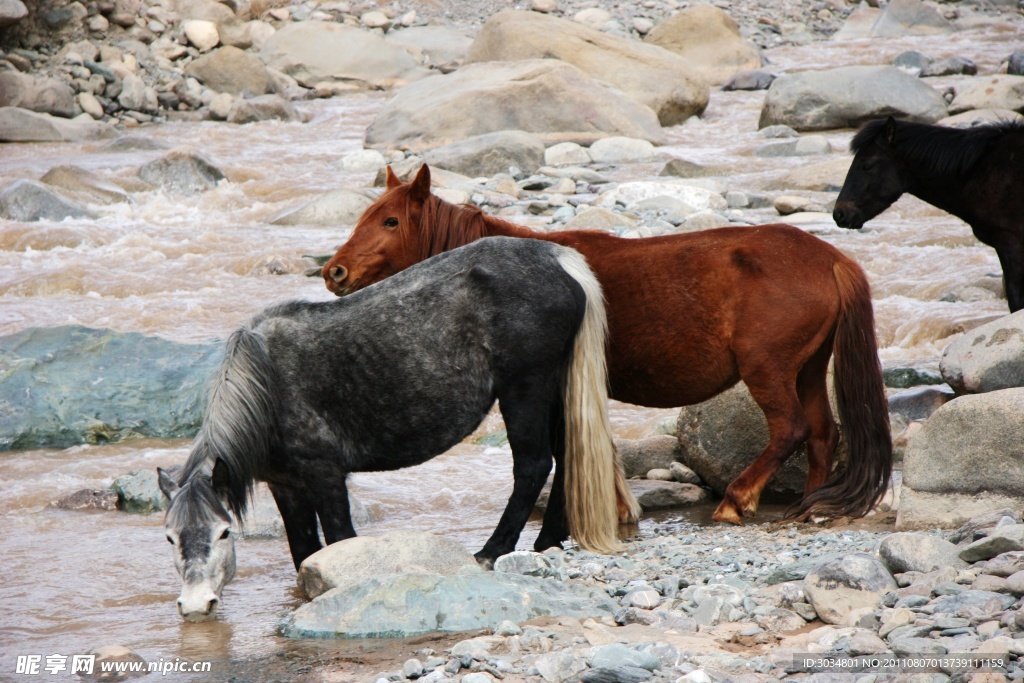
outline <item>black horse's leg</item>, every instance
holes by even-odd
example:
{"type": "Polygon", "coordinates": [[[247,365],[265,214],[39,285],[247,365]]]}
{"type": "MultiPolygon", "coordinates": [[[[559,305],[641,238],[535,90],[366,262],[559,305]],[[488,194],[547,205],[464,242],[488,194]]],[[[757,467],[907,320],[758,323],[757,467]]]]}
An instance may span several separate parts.
{"type": "Polygon", "coordinates": [[[313,488],[316,500],[315,505],[325,540],[328,545],[344,539],[355,537],[356,533],[352,524],[347,487],[344,475],[342,475],[340,486],[333,486],[321,484],[313,488]]]}
{"type": "Polygon", "coordinates": [[[489,569],[496,558],[513,551],[551,468],[549,408],[554,390],[548,377],[530,378],[505,391],[499,397],[499,404],[506,426],[513,457],[514,487],[506,508],[492,536],[475,556],[480,564],[489,569]]]}
{"type": "Polygon", "coordinates": [[[564,477],[565,429],[563,407],[559,401],[552,408],[551,450],[554,456],[555,470],[550,494],[541,530],[536,540],[534,548],[538,553],[552,547],[561,548],[564,541],[568,539],[569,533],[565,504],[564,477]]]}
{"type": "Polygon", "coordinates": [[[303,560],[322,548],[317,529],[316,510],[308,495],[292,488],[273,484],[268,484],[283,519],[291,553],[296,570],[298,570],[303,560]]]}
{"type": "Polygon", "coordinates": [[[1003,281],[1010,312],[1013,313],[1024,308],[1024,247],[1014,244],[1005,246],[996,247],[996,251],[999,258],[1003,273],[1003,281]]]}

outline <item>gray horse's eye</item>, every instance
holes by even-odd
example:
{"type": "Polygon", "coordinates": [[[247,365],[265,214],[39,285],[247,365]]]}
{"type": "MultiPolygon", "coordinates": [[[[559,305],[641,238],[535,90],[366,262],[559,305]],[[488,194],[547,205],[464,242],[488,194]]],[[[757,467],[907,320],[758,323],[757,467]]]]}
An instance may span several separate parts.
{"type": "Polygon", "coordinates": [[[225,529],[221,535],[219,539],[223,540],[228,538],[230,534],[230,529],[225,529]]]}
{"type": "Polygon", "coordinates": [[[174,541],[173,538],[168,535],[169,536],[166,536],[167,539],[170,544],[174,545],[174,541]]]}
{"type": "Polygon", "coordinates": [[[392,217],[390,217],[384,220],[384,225],[391,228],[399,226],[399,219],[392,217]]]}

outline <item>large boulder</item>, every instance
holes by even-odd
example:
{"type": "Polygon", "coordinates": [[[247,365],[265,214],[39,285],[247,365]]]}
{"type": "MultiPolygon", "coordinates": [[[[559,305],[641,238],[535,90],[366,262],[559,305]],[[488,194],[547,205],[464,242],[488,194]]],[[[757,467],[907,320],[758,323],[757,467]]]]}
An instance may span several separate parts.
{"type": "Polygon", "coordinates": [[[945,381],[959,394],[980,393],[1024,386],[1024,310],[1012,314],[972,329],[959,337],[944,350],[940,363],[940,371],[945,381]]]}
{"type": "Polygon", "coordinates": [[[433,25],[431,26],[417,26],[389,32],[386,36],[386,40],[398,45],[408,52],[419,62],[431,67],[450,71],[464,62],[473,40],[453,28],[433,25]]]}
{"type": "Polygon", "coordinates": [[[347,25],[328,22],[309,21],[289,24],[280,29],[268,40],[260,51],[260,56],[266,65],[293,77],[303,86],[312,87],[325,82],[341,82],[361,85],[367,88],[394,87],[429,75],[406,50],[372,33],[347,25]]]}
{"type": "Polygon", "coordinates": [[[48,186],[35,181],[22,179],[0,191],[0,217],[10,220],[31,222],[41,220],[59,221],[69,218],[95,218],[96,216],[84,207],[64,197],[48,186]]]}
{"type": "Polygon", "coordinates": [[[493,572],[482,572],[449,576],[434,574],[397,574],[374,577],[348,587],[331,590],[299,608],[285,620],[281,630],[289,638],[310,638],[402,637],[437,631],[452,632],[494,628],[507,619],[519,623],[543,616],[584,617],[611,617],[618,608],[605,591],[531,576],[493,572]]]}
{"type": "Polygon", "coordinates": [[[1024,76],[1010,75],[993,75],[973,79],[967,82],[963,88],[959,89],[957,94],[949,106],[949,114],[957,114],[971,110],[998,109],[1018,111],[1024,110],[1024,76]]]}
{"type": "Polygon", "coordinates": [[[892,574],[914,571],[925,573],[949,566],[959,570],[967,565],[958,556],[959,548],[944,538],[930,534],[909,532],[893,533],[885,537],[879,547],[879,557],[892,574]]]}
{"type": "Polygon", "coordinates": [[[831,624],[844,624],[848,616],[856,610],[863,608],[877,609],[881,599],[887,593],[897,588],[896,582],[882,562],[871,556],[859,553],[823,563],[805,576],[803,587],[808,600],[823,622],[831,624]]]}
{"type": "Polygon", "coordinates": [[[943,17],[934,7],[925,4],[919,0],[891,0],[872,27],[870,33],[871,37],[885,37],[898,38],[908,36],[945,34],[952,33],[955,29],[954,25],[943,17]]]}
{"type": "Polygon", "coordinates": [[[468,54],[467,62],[507,61],[529,59],[557,59],[572,64],[591,77],[605,81],[652,109],[663,126],[674,125],[702,112],[708,104],[709,88],[690,62],[666,50],[604,33],[580,23],[535,12],[505,10],[491,17],[480,30],[468,54]]]}
{"type": "Polygon", "coordinates": [[[304,224],[338,226],[354,225],[365,210],[372,204],[372,200],[362,193],[340,188],[304,202],[298,206],[286,209],[267,221],[275,225],[297,225],[304,224]]]}
{"type": "Polygon", "coordinates": [[[939,92],[916,78],[894,67],[882,66],[850,66],[818,71],[809,71],[784,74],[775,80],[767,91],[759,122],[761,128],[771,125],[784,124],[800,131],[822,130],[840,128],[855,128],[864,122],[888,115],[930,124],[946,116],[946,103],[939,92]]]}
{"type": "Polygon", "coordinates": [[[52,168],[39,179],[45,184],[64,190],[84,202],[98,204],[109,204],[130,201],[130,197],[121,187],[91,171],[76,166],[66,165],[60,165],[52,168]]]}
{"type": "Polygon", "coordinates": [[[2,71],[0,75],[0,107],[10,106],[67,118],[74,116],[74,92],[69,85],[57,79],[32,76],[15,71],[2,71]]]}
{"type": "Polygon", "coordinates": [[[232,46],[225,46],[198,58],[186,67],[185,73],[196,78],[215,91],[229,93],[233,95],[262,95],[271,90],[271,79],[262,61],[253,54],[232,46]]]}
{"type": "Polygon", "coordinates": [[[314,598],[336,588],[348,588],[370,579],[384,575],[418,573],[449,575],[483,571],[473,556],[459,543],[452,539],[427,533],[409,532],[395,532],[379,537],[361,536],[333,543],[303,560],[297,578],[298,584],[309,598],[314,598]]]}
{"type": "MultiPolygon", "coordinates": [[[[689,467],[718,495],[723,495],[728,485],[762,453],[769,441],[768,427],[764,414],[754,401],[743,382],[704,402],[682,408],[677,423],[677,432],[681,445],[682,461],[689,467]]],[[[801,446],[785,463],[765,487],[762,500],[792,501],[802,497],[807,479],[807,460],[805,447],[801,446]]],[[[840,443],[837,460],[843,460],[845,445],[840,443]]]]}
{"type": "Polygon", "coordinates": [[[175,438],[194,436],[202,420],[201,403],[207,381],[223,355],[223,345],[179,344],[155,337],[75,326],[32,328],[0,338],[0,366],[7,368],[0,377],[0,450],[52,447],[62,448],[78,444],[111,442],[132,436],[175,438]]]}
{"type": "Polygon", "coordinates": [[[773,173],[772,179],[765,184],[764,189],[773,191],[784,190],[801,190],[821,192],[838,192],[841,188],[849,171],[853,157],[845,155],[817,163],[802,165],[783,174],[773,173]]]}
{"type": "Polygon", "coordinates": [[[715,85],[723,84],[739,71],[746,69],[755,69],[761,66],[763,61],[757,47],[741,36],[739,26],[723,9],[709,5],[698,5],[678,12],[656,26],[645,36],[644,42],[662,47],[680,55],[694,65],[697,74],[705,80],[715,85]]]}
{"type": "Polygon", "coordinates": [[[1024,426],[1024,387],[962,396],[936,410],[910,441],[904,456],[904,473],[896,525],[898,530],[908,530],[958,526],[983,513],[1004,508],[1019,509],[1024,506],[1024,442],[1019,438],[1024,426]]]}
{"type": "Polygon", "coordinates": [[[470,64],[453,73],[431,77],[406,86],[387,102],[367,130],[365,140],[366,147],[397,147],[417,151],[500,130],[522,130],[536,135],[546,142],[564,141],[589,142],[605,137],[621,135],[659,142],[663,141],[663,132],[654,112],[611,86],[591,78],[575,67],[557,60],[524,60],[511,62],[493,62],[470,64]]]}
{"type": "Polygon", "coordinates": [[[615,444],[626,478],[643,477],[652,469],[669,469],[674,462],[680,461],[681,455],[679,440],[673,436],[665,434],[638,440],[616,440],[615,444]]]}
{"type": "Polygon", "coordinates": [[[471,177],[484,176],[491,176],[501,173],[508,173],[510,165],[526,173],[532,173],[544,164],[545,147],[541,140],[532,134],[521,131],[500,131],[472,137],[468,139],[428,150],[421,155],[425,162],[431,165],[471,177]]]}
{"type": "Polygon", "coordinates": [[[215,188],[218,182],[226,178],[223,172],[200,154],[184,150],[175,150],[162,157],[144,164],[139,170],[139,177],[146,182],[175,194],[184,195],[193,195],[215,188]]]}
{"type": "Polygon", "coordinates": [[[227,115],[228,123],[243,124],[269,120],[278,120],[292,122],[301,121],[301,115],[293,105],[287,99],[275,94],[268,94],[246,99],[238,99],[234,101],[227,115]]]}
{"type": "Polygon", "coordinates": [[[28,10],[21,0],[0,0],[0,27],[11,25],[16,23],[28,15],[28,10]]]}

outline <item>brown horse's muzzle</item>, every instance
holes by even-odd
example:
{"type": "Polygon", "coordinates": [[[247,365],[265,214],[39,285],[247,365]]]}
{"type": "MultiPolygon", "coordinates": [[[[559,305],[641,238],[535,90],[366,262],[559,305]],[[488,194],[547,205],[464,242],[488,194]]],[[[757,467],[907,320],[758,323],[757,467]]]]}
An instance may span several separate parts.
{"type": "Polygon", "coordinates": [[[346,293],[347,288],[343,284],[348,276],[348,271],[344,266],[335,264],[328,262],[323,268],[322,273],[327,289],[339,296],[346,293]]]}

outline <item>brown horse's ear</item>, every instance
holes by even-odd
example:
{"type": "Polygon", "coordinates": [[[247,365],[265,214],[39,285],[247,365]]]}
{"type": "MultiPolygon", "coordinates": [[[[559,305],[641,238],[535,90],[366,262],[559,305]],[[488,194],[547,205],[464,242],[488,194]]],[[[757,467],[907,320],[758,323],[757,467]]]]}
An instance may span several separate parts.
{"type": "Polygon", "coordinates": [[[411,185],[411,199],[422,202],[429,198],[431,184],[430,171],[427,165],[423,163],[411,185]]]}
{"type": "Polygon", "coordinates": [[[896,120],[890,115],[887,119],[885,126],[885,136],[887,141],[890,145],[894,144],[896,132],[896,120]]]}
{"type": "Polygon", "coordinates": [[[386,189],[390,190],[401,185],[402,183],[401,181],[389,165],[386,168],[386,189]]]}

